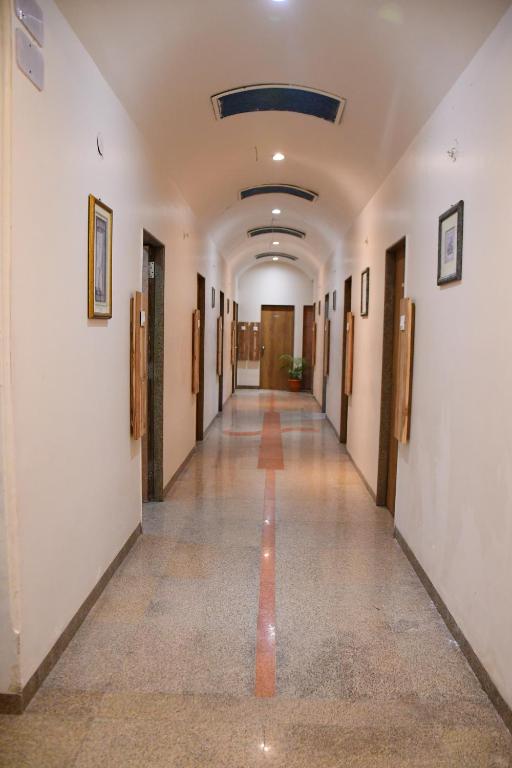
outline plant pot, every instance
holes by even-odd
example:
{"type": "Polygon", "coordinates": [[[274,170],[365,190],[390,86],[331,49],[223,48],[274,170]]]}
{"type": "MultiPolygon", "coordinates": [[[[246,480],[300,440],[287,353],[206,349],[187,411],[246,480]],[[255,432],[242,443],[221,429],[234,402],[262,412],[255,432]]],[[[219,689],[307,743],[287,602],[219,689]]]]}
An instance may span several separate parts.
{"type": "Polygon", "coordinates": [[[302,383],[300,379],[288,379],[288,386],[290,391],[295,392],[299,392],[301,389],[302,383]]]}

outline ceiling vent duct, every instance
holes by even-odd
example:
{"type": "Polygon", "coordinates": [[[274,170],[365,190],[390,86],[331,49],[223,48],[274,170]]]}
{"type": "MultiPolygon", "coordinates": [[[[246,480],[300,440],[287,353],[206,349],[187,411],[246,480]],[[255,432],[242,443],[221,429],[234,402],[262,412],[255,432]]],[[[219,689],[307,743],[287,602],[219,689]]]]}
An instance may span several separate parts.
{"type": "Polygon", "coordinates": [[[260,84],[241,87],[216,94],[212,98],[213,107],[217,119],[222,119],[235,115],[256,112],[271,111],[294,112],[319,118],[335,124],[340,122],[346,102],[343,98],[311,88],[287,84],[260,84]]]}
{"type": "Polygon", "coordinates": [[[314,192],[310,190],[293,185],[287,184],[265,184],[245,189],[240,192],[240,199],[243,200],[255,196],[267,194],[285,194],[294,196],[312,202],[318,199],[318,193],[314,192]]]}
{"type": "Polygon", "coordinates": [[[306,237],[306,233],[300,230],[293,228],[282,226],[261,226],[248,230],[248,236],[253,237],[261,235],[288,235],[303,239],[306,237]]]}
{"type": "Polygon", "coordinates": [[[267,258],[271,258],[286,259],[292,261],[297,261],[299,257],[292,255],[288,254],[279,252],[264,252],[266,253],[261,253],[255,256],[255,260],[259,260],[267,258]]]}

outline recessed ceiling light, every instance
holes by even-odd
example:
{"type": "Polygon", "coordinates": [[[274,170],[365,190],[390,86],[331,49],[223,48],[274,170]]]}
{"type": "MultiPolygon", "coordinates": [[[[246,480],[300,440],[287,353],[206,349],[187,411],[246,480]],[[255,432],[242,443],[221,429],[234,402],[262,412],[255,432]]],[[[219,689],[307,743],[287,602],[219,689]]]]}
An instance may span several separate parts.
{"type": "Polygon", "coordinates": [[[281,209],[277,208],[276,208],[272,210],[272,214],[275,215],[280,215],[281,213],[281,209]]]}
{"type": "Polygon", "coordinates": [[[279,162],[279,161],[283,161],[285,159],[285,155],[281,152],[276,152],[273,156],[273,160],[279,162]]]}
{"type": "Polygon", "coordinates": [[[280,242],[278,241],[273,241],[272,245],[275,246],[281,245],[280,244],[280,242]]]}
{"type": "Polygon", "coordinates": [[[278,261],[279,259],[279,257],[278,256],[274,256],[272,260],[274,261],[278,261]]]}

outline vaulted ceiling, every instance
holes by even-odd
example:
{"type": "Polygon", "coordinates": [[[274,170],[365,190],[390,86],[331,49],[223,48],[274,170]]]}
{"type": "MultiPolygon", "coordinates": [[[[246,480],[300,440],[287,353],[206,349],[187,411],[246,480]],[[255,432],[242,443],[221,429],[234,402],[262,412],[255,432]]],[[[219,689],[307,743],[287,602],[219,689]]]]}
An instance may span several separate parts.
{"type": "Polygon", "coordinates": [[[226,259],[241,269],[253,262],[257,253],[272,249],[296,255],[307,271],[315,270],[335,249],[347,227],[364,206],[510,4],[507,0],[229,0],[56,0],[63,12],[130,114],[153,145],[197,217],[202,230],[213,239],[226,259]],[[211,95],[238,87],[263,83],[292,83],[334,94],[348,101],[340,124],[301,114],[270,111],[215,118],[211,95]],[[319,192],[314,203],[289,195],[262,195],[240,200],[239,193],[243,188],[275,182],[293,184],[319,192]],[[247,238],[248,229],[272,223],[272,208],[282,210],[275,222],[306,231],[305,240],[279,235],[279,248],[272,247],[273,237],[247,238]],[[282,163],[271,160],[277,150],[286,154],[282,163]]]}

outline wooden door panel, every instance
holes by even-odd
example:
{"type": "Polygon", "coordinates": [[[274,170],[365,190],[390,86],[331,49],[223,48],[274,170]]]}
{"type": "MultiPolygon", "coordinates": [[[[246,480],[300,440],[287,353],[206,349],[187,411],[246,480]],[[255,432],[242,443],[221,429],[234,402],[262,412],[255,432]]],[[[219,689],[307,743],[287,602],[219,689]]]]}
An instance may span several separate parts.
{"type": "Polygon", "coordinates": [[[303,375],[303,388],[306,390],[312,390],[312,375],[314,362],[313,349],[313,337],[314,315],[314,306],[304,306],[303,313],[303,349],[302,356],[308,362],[303,375]]]}
{"type": "Polygon", "coordinates": [[[392,388],[391,403],[389,447],[388,475],[387,482],[386,505],[393,515],[395,508],[398,450],[398,442],[394,434],[394,427],[396,415],[397,388],[399,365],[400,306],[401,301],[404,297],[405,261],[405,250],[403,246],[396,254],[395,261],[394,302],[393,329],[392,388]]]}
{"type": "Polygon", "coordinates": [[[273,306],[271,307],[262,307],[261,320],[261,340],[262,350],[260,364],[260,386],[265,389],[271,389],[286,390],[288,377],[286,369],[281,368],[279,357],[283,354],[293,355],[294,316],[294,307],[273,306]]]}

